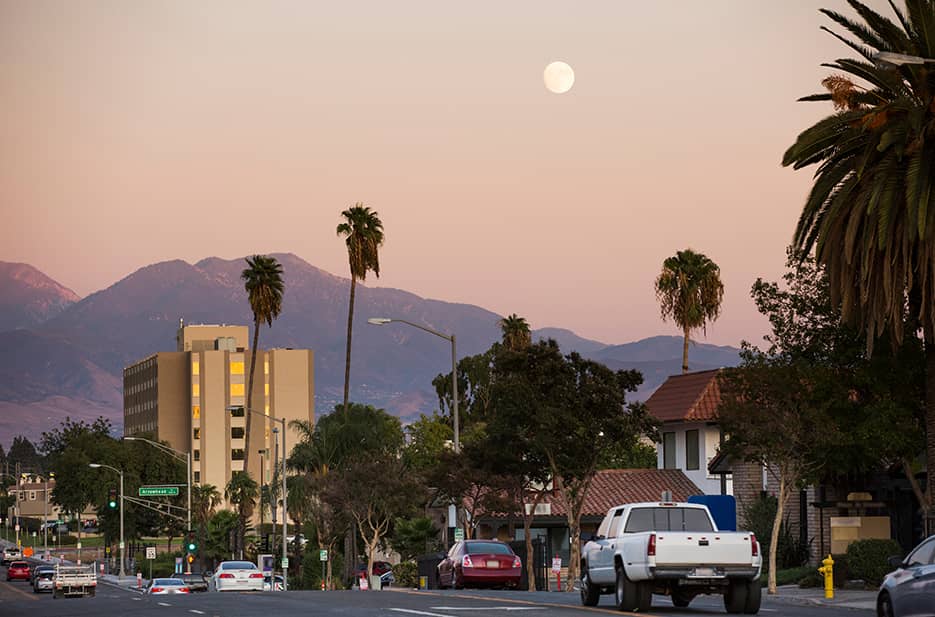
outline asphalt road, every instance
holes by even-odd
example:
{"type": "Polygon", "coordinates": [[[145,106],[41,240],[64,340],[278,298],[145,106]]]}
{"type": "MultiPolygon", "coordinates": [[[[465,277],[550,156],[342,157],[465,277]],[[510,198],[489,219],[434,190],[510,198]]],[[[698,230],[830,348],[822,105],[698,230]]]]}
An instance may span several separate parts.
{"type": "MultiPolygon", "coordinates": [[[[385,590],[381,592],[341,591],[331,592],[309,591],[292,591],[285,593],[202,593],[183,596],[145,596],[135,591],[101,583],[94,598],[53,599],[50,594],[34,594],[26,582],[0,580],[0,615],[21,617],[122,617],[191,617],[199,615],[210,617],[284,617],[317,615],[339,617],[577,617],[592,615],[625,615],[611,607],[611,596],[602,596],[600,605],[595,608],[580,607],[577,594],[482,591],[440,591],[420,592],[385,590]]],[[[769,617],[871,617],[874,611],[794,604],[764,597],[764,604],[760,614],[769,617]]],[[[716,597],[698,597],[688,609],[675,609],[665,597],[655,596],[651,614],[663,617],[687,617],[693,615],[725,615],[722,602],[716,597]]]]}

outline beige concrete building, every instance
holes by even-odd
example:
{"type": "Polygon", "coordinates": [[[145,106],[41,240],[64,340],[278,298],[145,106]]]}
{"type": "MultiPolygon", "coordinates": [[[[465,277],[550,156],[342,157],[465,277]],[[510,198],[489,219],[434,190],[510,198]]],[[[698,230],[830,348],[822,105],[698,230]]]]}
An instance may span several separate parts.
{"type": "Polygon", "coordinates": [[[296,443],[297,435],[287,425],[293,420],[314,421],[314,354],[308,349],[258,350],[253,388],[253,409],[259,413],[239,413],[229,408],[245,405],[251,352],[248,348],[248,330],[247,326],[181,325],[177,335],[177,351],[156,353],[124,369],[124,436],[139,435],[167,442],[173,449],[191,453],[193,484],[212,484],[222,493],[233,473],[243,470],[246,425],[250,422],[251,438],[250,475],[259,482],[268,483],[272,477],[273,456],[258,454],[262,449],[271,454],[282,449],[282,438],[271,429],[281,427],[280,417],[286,420],[286,455],[296,443]]]}

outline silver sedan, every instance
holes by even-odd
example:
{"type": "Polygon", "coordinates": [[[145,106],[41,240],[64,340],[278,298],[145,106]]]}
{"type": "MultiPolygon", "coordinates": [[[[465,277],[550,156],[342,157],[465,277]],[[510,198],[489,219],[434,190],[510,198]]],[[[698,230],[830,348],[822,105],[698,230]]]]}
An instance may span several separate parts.
{"type": "Polygon", "coordinates": [[[264,591],[264,576],[254,563],[246,561],[224,561],[219,564],[212,577],[213,586],[216,591],[264,591]]]}
{"type": "Polygon", "coordinates": [[[894,559],[890,562],[896,570],[887,575],[882,584],[877,598],[877,614],[881,617],[927,617],[932,615],[935,607],[935,536],[931,536],[918,545],[904,560],[894,559]]]}

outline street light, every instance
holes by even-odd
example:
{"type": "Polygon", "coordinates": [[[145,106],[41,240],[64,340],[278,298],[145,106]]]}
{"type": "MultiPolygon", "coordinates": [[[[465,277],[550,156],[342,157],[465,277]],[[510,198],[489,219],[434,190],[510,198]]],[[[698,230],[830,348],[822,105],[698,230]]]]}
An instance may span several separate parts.
{"type": "MultiPolygon", "coordinates": [[[[281,466],[282,482],[283,504],[283,517],[282,530],[283,538],[282,542],[283,546],[283,560],[282,564],[283,576],[283,589],[285,592],[288,588],[287,577],[288,568],[287,561],[287,503],[286,480],[286,423],[285,418],[278,418],[267,415],[265,412],[246,407],[245,405],[232,405],[225,408],[229,411],[242,410],[262,416],[267,420],[271,420],[282,424],[282,459],[281,466]]],[[[273,433],[277,432],[278,427],[273,427],[273,433]]]]}
{"type": "Polygon", "coordinates": [[[124,529],[124,473],[120,470],[107,464],[90,463],[88,467],[95,468],[104,468],[112,470],[119,474],[120,482],[120,491],[119,495],[120,503],[120,538],[119,542],[120,558],[120,564],[118,577],[123,579],[126,575],[125,570],[125,552],[124,529]]]}
{"type": "Polygon", "coordinates": [[[459,418],[458,405],[457,382],[456,338],[454,334],[448,335],[427,327],[403,319],[393,318],[369,318],[368,323],[372,325],[384,325],[390,323],[400,322],[422,330],[451,342],[452,369],[452,386],[453,408],[454,449],[455,453],[460,452],[459,431],[459,418]]]}
{"type": "MultiPolygon", "coordinates": [[[[140,441],[153,446],[169,454],[178,460],[186,462],[187,468],[187,474],[186,478],[187,484],[187,532],[192,533],[191,516],[191,453],[179,451],[164,444],[140,437],[127,436],[122,439],[128,441],[140,441]]],[[[191,574],[191,564],[186,558],[186,574],[191,574]]]]}
{"type": "Polygon", "coordinates": [[[935,63],[935,59],[892,52],[881,51],[873,54],[873,59],[879,64],[883,64],[895,66],[914,65],[923,65],[927,63],[935,63]]]}
{"type": "MultiPolygon", "coordinates": [[[[48,514],[49,492],[49,477],[54,478],[54,473],[50,472],[46,477],[44,495],[45,496],[43,525],[44,537],[44,558],[48,553],[48,514]]],[[[79,515],[79,526],[81,523],[79,515]]]]}

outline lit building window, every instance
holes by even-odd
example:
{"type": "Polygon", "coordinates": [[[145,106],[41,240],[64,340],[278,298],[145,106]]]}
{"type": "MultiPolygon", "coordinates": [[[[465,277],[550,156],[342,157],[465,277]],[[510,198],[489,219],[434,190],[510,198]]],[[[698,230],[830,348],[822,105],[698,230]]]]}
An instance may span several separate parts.
{"type": "Polygon", "coordinates": [[[269,373],[269,362],[270,361],[266,360],[264,362],[264,374],[268,375],[269,373]]]}
{"type": "Polygon", "coordinates": [[[193,360],[192,363],[192,375],[197,377],[200,373],[200,362],[197,360],[193,360]]]}
{"type": "Polygon", "coordinates": [[[264,385],[264,394],[267,396],[269,396],[269,385],[270,384],[266,383],[264,385]]]}
{"type": "Polygon", "coordinates": [[[244,375],[244,362],[240,361],[230,361],[230,375],[244,375]]]}
{"type": "Polygon", "coordinates": [[[231,460],[236,461],[240,461],[244,460],[244,449],[240,448],[236,448],[231,450],[231,460]]]}
{"type": "Polygon", "coordinates": [[[197,427],[193,428],[193,439],[197,440],[200,439],[200,435],[201,431],[200,427],[197,427]]]}
{"type": "Polygon", "coordinates": [[[200,396],[200,384],[198,383],[193,383],[192,386],[192,397],[196,397],[200,396]]]}
{"type": "Polygon", "coordinates": [[[197,420],[200,419],[200,405],[194,405],[192,408],[192,415],[193,419],[197,420]]]}
{"type": "Polygon", "coordinates": [[[245,385],[242,383],[232,383],[230,386],[230,394],[232,397],[237,396],[244,396],[245,389],[245,385]]]}

